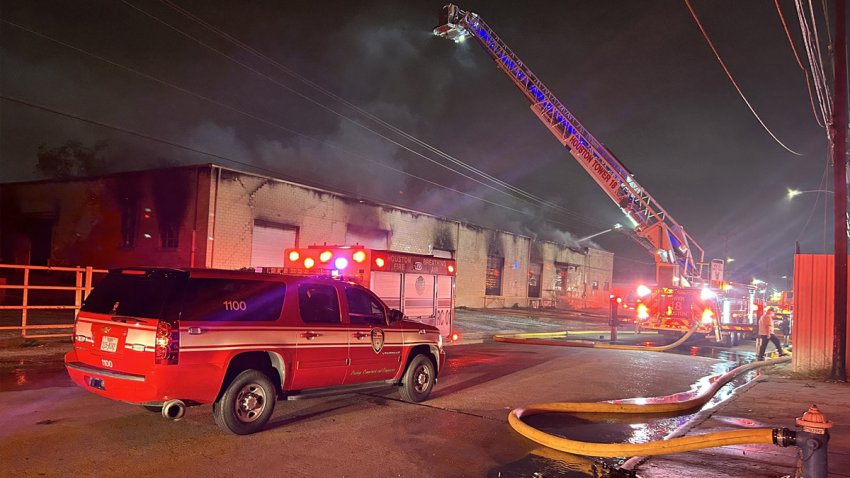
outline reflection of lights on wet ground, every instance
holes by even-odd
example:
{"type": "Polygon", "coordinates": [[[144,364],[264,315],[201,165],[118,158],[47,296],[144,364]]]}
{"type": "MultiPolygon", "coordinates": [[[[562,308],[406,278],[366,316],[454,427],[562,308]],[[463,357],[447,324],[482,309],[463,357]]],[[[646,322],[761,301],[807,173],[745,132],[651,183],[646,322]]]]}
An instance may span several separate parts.
{"type": "Polygon", "coordinates": [[[627,440],[629,444],[630,443],[643,443],[651,440],[651,436],[648,429],[648,424],[644,423],[638,423],[629,425],[632,430],[632,432],[627,440]]]}
{"type": "Polygon", "coordinates": [[[699,347],[694,346],[690,348],[690,355],[695,356],[697,356],[699,353],[699,347]]]}
{"type": "Polygon", "coordinates": [[[25,370],[17,369],[14,371],[16,379],[16,384],[19,386],[25,385],[27,382],[27,378],[25,370]]]}

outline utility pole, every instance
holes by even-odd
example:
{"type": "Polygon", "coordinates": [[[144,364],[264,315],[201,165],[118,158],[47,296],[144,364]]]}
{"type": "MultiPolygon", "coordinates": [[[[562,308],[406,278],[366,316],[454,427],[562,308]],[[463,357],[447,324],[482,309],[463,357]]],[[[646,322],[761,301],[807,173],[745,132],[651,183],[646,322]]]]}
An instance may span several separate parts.
{"type": "Polygon", "coordinates": [[[846,152],[847,116],[847,106],[846,37],[845,0],[835,0],[835,37],[833,53],[834,63],[834,107],[831,127],[833,140],[832,147],[834,190],[834,321],[833,360],[830,378],[840,381],[846,381],[846,375],[847,289],[847,259],[848,255],[847,226],[846,152]]]}

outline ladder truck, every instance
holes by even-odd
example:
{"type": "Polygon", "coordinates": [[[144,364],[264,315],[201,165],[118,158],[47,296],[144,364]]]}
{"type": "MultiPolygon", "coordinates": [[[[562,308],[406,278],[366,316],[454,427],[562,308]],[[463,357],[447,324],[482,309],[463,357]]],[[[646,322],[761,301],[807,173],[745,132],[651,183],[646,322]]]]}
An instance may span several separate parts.
{"type": "Polygon", "coordinates": [[[682,227],[637,181],[625,166],[599,141],[594,137],[541,81],[477,14],[463,10],[452,3],[442,8],[439,25],[432,30],[435,35],[457,42],[462,42],[470,38],[475,39],[494,60],[498,66],[520,90],[530,102],[531,110],[621,210],[629,221],[634,239],[653,255],[656,263],[656,279],[659,287],[685,287],[693,285],[700,277],[705,252],[682,227]]]}
{"type": "Polygon", "coordinates": [[[592,135],[531,70],[477,14],[463,10],[452,3],[442,8],[438,26],[432,30],[435,35],[459,43],[471,39],[477,41],[528,100],[532,111],[625,215],[631,227],[631,237],[652,254],[655,260],[657,288],[650,297],[646,297],[637,318],[641,327],[665,331],[686,331],[697,325],[697,331],[717,340],[732,342],[742,334],[751,333],[755,320],[751,301],[744,294],[740,297],[722,287],[722,261],[705,262],[704,251],[684,229],[648,192],[614,154],[592,135]],[[749,302],[743,313],[734,313],[730,304],[749,302]],[[709,278],[703,278],[704,269],[711,265],[709,278]]]}

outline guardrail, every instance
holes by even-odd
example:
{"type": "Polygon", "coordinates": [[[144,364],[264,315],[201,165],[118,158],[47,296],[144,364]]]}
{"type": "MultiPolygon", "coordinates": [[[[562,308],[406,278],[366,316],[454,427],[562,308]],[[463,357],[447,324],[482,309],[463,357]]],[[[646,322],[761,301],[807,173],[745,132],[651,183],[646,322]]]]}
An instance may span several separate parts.
{"type": "MultiPolygon", "coordinates": [[[[0,331],[7,330],[21,330],[21,337],[30,338],[53,337],[67,337],[73,335],[69,333],[34,334],[27,331],[73,329],[73,323],[45,323],[36,324],[28,323],[32,317],[29,311],[66,311],[73,310],[75,319],[84,300],[92,290],[95,274],[106,274],[106,270],[89,267],[59,267],[20,265],[0,264],[0,272],[12,270],[12,276],[16,270],[23,276],[20,282],[12,284],[0,282],[0,299],[6,298],[8,290],[20,291],[20,304],[10,305],[5,305],[4,300],[0,300],[0,310],[5,316],[5,311],[20,311],[20,325],[0,325],[0,331]],[[51,278],[47,278],[48,284],[33,283],[33,273],[40,274],[48,274],[53,273],[62,274],[73,273],[75,286],[59,285],[51,285],[51,278]],[[60,302],[57,304],[32,304],[32,291],[53,291],[53,297],[46,302],[60,302]],[[66,298],[62,298],[64,292],[73,292],[74,299],[72,304],[62,303],[66,298]]],[[[52,278],[52,282],[61,284],[61,278],[52,278]]]]}

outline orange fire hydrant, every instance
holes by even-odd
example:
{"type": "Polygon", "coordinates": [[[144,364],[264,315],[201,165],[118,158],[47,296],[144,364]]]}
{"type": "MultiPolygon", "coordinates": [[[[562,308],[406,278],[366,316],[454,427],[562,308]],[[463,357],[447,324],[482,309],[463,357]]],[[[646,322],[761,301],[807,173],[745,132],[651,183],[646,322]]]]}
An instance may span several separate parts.
{"type": "Polygon", "coordinates": [[[796,424],[803,429],[799,431],[792,431],[784,428],[774,430],[774,443],[780,446],[797,446],[801,451],[801,457],[798,466],[804,478],[827,478],[828,472],[828,447],[829,435],[828,431],[833,425],[823,414],[816,405],[812,405],[801,417],[796,418],[796,424]]]}

